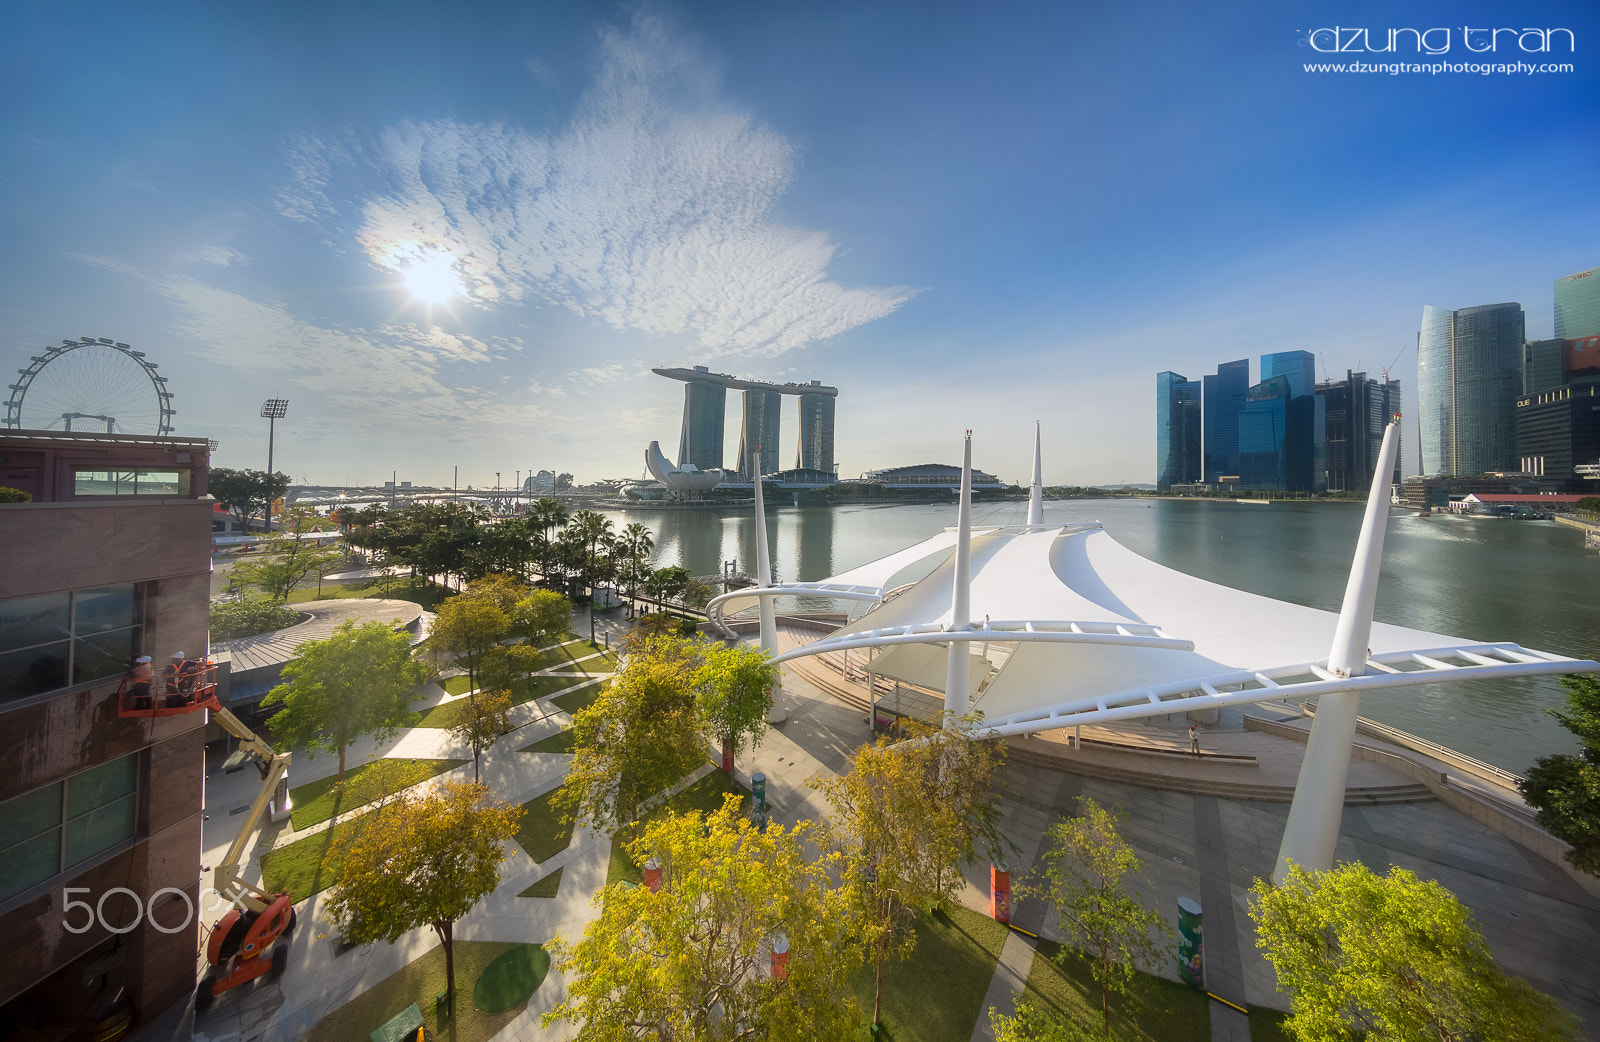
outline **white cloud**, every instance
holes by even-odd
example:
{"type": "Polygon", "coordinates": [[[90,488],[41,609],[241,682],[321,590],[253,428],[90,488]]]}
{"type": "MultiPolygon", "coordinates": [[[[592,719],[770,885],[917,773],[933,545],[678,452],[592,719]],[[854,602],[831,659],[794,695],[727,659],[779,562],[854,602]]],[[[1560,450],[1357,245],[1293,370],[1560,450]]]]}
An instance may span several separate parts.
{"type": "Polygon", "coordinates": [[[795,151],[783,137],[721,98],[713,61],[658,17],[641,17],[628,30],[603,33],[598,77],[568,127],[556,134],[534,133],[505,123],[409,122],[345,146],[300,141],[290,152],[295,181],[280,193],[279,212],[353,239],[377,263],[390,269],[429,247],[450,251],[477,301],[547,300],[619,330],[688,338],[710,354],[774,355],[825,339],[891,313],[912,294],[907,288],[848,288],[826,277],[837,246],[824,234],[782,224],[773,212],[795,169],[795,151]]]}

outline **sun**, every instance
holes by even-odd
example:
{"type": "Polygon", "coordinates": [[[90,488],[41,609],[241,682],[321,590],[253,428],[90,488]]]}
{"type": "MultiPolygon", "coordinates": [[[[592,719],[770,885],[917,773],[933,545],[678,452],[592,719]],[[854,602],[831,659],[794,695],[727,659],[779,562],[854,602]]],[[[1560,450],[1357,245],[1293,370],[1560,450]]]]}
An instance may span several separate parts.
{"type": "Polygon", "coordinates": [[[427,307],[443,306],[454,298],[465,296],[467,292],[456,266],[455,260],[449,253],[435,249],[424,249],[400,264],[399,272],[402,284],[412,298],[427,307]]]}

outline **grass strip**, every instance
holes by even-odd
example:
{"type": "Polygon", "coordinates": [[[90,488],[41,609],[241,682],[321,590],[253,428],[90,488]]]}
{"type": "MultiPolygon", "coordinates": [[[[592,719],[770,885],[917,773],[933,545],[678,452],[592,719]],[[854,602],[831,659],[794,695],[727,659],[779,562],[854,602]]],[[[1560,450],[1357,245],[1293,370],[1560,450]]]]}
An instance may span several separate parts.
{"type": "MultiPolygon", "coordinates": [[[[908,960],[885,959],[882,1028],[876,1039],[906,1042],[968,1042],[981,1016],[987,1017],[987,1010],[981,1008],[1009,929],[982,914],[958,905],[949,909],[919,916],[914,926],[917,941],[908,960]]],[[[874,1001],[874,967],[869,961],[851,982],[866,1022],[871,1018],[874,1001]]],[[[856,1037],[864,1042],[871,1037],[864,1025],[856,1037]]]]}
{"type": "MultiPolygon", "coordinates": [[[[1138,973],[1126,995],[1112,995],[1110,1004],[1112,1036],[1132,1042],[1208,1042],[1211,1038],[1209,1000],[1204,993],[1154,975],[1138,973]]],[[[1094,1033],[1102,1032],[1101,989],[1092,979],[1089,960],[1077,951],[1040,938],[1024,996],[1030,1002],[1094,1033]]]]}
{"type": "Polygon", "coordinates": [[[519,1016],[520,1007],[494,1014],[478,1011],[471,1000],[475,982],[493,960],[520,945],[514,943],[457,941],[453,945],[457,990],[457,1013],[440,1023],[435,1011],[433,998],[447,987],[443,947],[436,947],[323,1018],[305,1037],[306,1042],[348,1042],[367,1039],[370,1033],[414,1002],[423,1012],[423,1035],[429,1039],[447,1039],[453,1042],[487,1042],[519,1016]]]}
{"type": "Polygon", "coordinates": [[[555,898],[558,893],[560,881],[565,868],[558,868],[555,872],[542,877],[531,885],[518,893],[518,897],[535,898],[555,898]]]}
{"type": "Polygon", "coordinates": [[[296,787],[290,791],[293,807],[291,818],[295,830],[303,830],[328,820],[340,812],[358,808],[462,765],[470,761],[456,759],[426,760],[381,759],[347,770],[343,789],[338,788],[336,775],[296,787]]]}
{"type": "Polygon", "coordinates": [[[551,704],[568,713],[573,714],[593,704],[606,687],[606,683],[600,682],[557,696],[551,700],[551,704]]]}
{"type": "Polygon", "coordinates": [[[571,843],[576,823],[562,820],[562,814],[553,805],[559,786],[522,804],[521,808],[523,812],[515,838],[520,846],[537,862],[543,862],[564,851],[571,843]]]}
{"type": "Polygon", "coordinates": [[[519,750],[520,752],[532,753],[571,754],[575,748],[575,737],[572,729],[568,728],[546,737],[519,750]]]}
{"type": "MultiPolygon", "coordinates": [[[[725,794],[739,795],[741,809],[748,809],[751,792],[734,778],[717,769],[675,795],[645,816],[644,822],[656,821],[668,813],[686,813],[692,811],[709,813],[722,807],[725,794]]],[[[624,846],[632,837],[632,830],[625,827],[613,835],[607,873],[606,883],[624,881],[640,885],[643,881],[642,871],[627,855],[624,846]]]]}
{"type": "MultiPolygon", "coordinates": [[[[414,714],[409,727],[451,728],[457,724],[469,703],[466,698],[457,698],[414,714]]],[[[513,705],[518,705],[541,698],[567,685],[568,681],[564,678],[550,677],[534,677],[516,681],[511,688],[513,705]]]]}
{"type": "Polygon", "coordinates": [[[294,901],[298,902],[331,886],[336,882],[342,861],[342,854],[350,840],[359,834],[368,815],[361,815],[337,824],[319,833],[272,850],[261,857],[263,888],[270,893],[289,893],[294,901]]]}

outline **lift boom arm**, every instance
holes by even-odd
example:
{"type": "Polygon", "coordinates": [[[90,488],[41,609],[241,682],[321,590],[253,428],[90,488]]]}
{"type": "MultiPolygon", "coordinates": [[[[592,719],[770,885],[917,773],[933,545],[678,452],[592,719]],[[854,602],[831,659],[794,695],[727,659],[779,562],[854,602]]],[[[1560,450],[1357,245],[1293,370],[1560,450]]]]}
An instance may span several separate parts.
{"type": "Polygon", "coordinates": [[[277,821],[290,812],[286,776],[292,753],[277,753],[225,708],[212,712],[212,717],[226,730],[241,741],[239,752],[253,757],[262,775],[263,783],[226,854],[214,871],[213,886],[217,891],[236,897],[243,904],[258,912],[265,911],[272,896],[240,879],[239,868],[250,839],[281,789],[282,805],[271,815],[277,821]]]}

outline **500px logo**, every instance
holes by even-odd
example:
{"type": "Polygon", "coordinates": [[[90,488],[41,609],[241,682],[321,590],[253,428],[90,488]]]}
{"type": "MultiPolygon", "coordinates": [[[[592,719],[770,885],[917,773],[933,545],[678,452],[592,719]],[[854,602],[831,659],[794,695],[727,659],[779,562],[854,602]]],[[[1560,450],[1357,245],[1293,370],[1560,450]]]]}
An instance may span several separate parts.
{"type": "MultiPolygon", "coordinates": [[[[125,887],[114,887],[104,892],[94,904],[73,898],[74,893],[91,893],[88,887],[63,888],[63,928],[74,934],[84,934],[98,923],[102,929],[117,934],[131,933],[148,916],[151,926],[159,932],[173,934],[187,928],[193,920],[197,908],[185,891],[172,887],[158,889],[146,903],[133,891],[125,887]],[[132,899],[135,911],[129,922],[117,926],[107,920],[104,909],[107,899],[122,893],[132,899]],[[186,910],[182,919],[174,925],[165,925],[157,920],[155,913],[157,903],[164,894],[171,894],[182,899],[186,910]],[[78,908],[84,909],[86,916],[81,925],[74,925],[71,920],[72,914],[78,908]]],[[[245,907],[241,902],[241,894],[229,895],[208,886],[200,892],[199,907],[207,917],[231,907],[244,911],[245,907]],[[210,903],[209,914],[205,911],[208,899],[210,903]]]]}
{"type": "MultiPolygon", "coordinates": [[[[1424,30],[1405,28],[1379,30],[1333,26],[1309,31],[1302,42],[1321,53],[1399,53],[1407,44],[1414,54],[1442,55],[1449,52],[1457,31],[1456,27],[1436,27],[1424,30]]],[[[1575,37],[1571,30],[1564,28],[1477,28],[1462,25],[1459,29],[1460,39],[1467,50],[1476,53],[1495,52],[1503,44],[1509,51],[1513,42],[1520,51],[1528,53],[1548,53],[1564,36],[1570,52],[1575,52],[1575,37]],[[1501,34],[1509,34],[1510,39],[1503,39],[1501,34]]]]}

